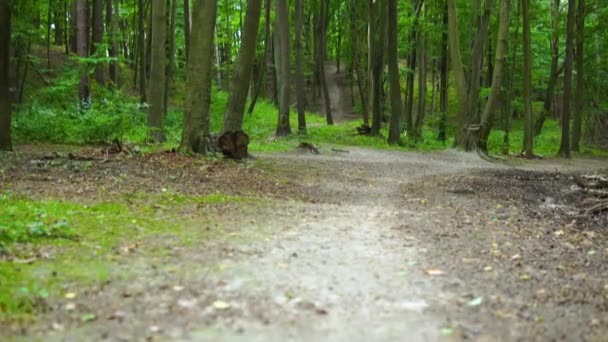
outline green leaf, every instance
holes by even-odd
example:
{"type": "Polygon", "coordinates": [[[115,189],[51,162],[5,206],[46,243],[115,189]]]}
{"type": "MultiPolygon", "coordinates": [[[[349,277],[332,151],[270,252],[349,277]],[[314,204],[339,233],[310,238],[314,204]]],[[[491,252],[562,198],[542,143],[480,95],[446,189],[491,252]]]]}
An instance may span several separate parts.
{"type": "Polygon", "coordinates": [[[476,298],[467,303],[467,305],[471,307],[475,307],[481,305],[483,302],[483,298],[484,297],[480,296],[476,298]]]}

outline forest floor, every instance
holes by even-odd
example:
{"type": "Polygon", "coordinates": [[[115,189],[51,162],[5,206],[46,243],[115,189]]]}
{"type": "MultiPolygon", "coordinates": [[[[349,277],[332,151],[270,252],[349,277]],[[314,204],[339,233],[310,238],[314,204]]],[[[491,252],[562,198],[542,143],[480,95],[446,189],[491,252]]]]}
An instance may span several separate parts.
{"type": "Polygon", "coordinates": [[[571,176],[581,173],[593,173],[608,167],[606,160],[588,159],[528,161],[513,160],[506,163],[490,163],[473,154],[457,152],[411,153],[322,146],[320,156],[299,151],[256,155],[257,159],[240,163],[188,158],[171,153],[128,156],[90,148],[59,151],[59,146],[20,146],[17,154],[3,155],[0,188],[36,200],[50,199],[92,205],[110,202],[129,208],[147,207],[142,222],[148,219],[166,223],[160,230],[148,230],[143,223],[127,224],[112,233],[120,235],[123,230],[137,230],[106,250],[85,238],[70,245],[20,245],[19,259],[4,257],[1,263],[43,279],[56,278],[61,285],[35,309],[35,321],[0,321],[0,339],[83,340],[141,340],[304,341],[481,340],[605,340],[608,336],[608,217],[582,217],[586,199],[571,176]],[[81,262],[98,261],[106,271],[104,278],[87,281],[71,278],[81,262]],[[220,193],[225,200],[203,202],[200,197],[220,193]],[[65,268],[65,254],[76,258],[65,268]],[[16,263],[31,257],[31,263],[16,263]]]}

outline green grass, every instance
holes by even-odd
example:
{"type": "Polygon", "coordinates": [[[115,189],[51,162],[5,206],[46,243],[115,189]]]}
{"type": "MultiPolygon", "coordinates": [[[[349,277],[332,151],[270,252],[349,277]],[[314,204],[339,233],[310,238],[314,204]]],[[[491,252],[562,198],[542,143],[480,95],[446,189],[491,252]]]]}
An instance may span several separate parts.
{"type": "MultiPolygon", "coordinates": [[[[138,276],[137,271],[123,268],[121,250],[127,245],[138,244],[137,253],[150,262],[163,257],[162,251],[169,245],[187,246],[207,240],[224,238],[228,233],[221,222],[199,207],[236,203],[253,202],[264,205],[264,200],[215,193],[203,196],[186,196],[167,191],[162,191],[156,194],[135,193],[120,197],[113,201],[88,205],[76,202],[56,200],[37,200],[8,193],[0,194],[0,256],[4,255],[4,259],[0,258],[0,321],[17,321],[33,319],[39,311],[44,311],[48,299],[59,298],[74,288],[116,279],[127,279],[138,276]],[[48,260],[41,256],[49,254],[48,260]]],[[[259,231],[239,238],[252,240],[259,231]]]]}

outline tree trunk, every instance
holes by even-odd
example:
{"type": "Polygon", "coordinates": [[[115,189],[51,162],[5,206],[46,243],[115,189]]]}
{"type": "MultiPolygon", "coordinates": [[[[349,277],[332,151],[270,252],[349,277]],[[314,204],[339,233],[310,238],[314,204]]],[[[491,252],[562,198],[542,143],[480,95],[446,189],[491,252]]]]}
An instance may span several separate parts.
{"type": "Polygon", "coordinates": [[[400,141],[401,127],[401,118],[402,114],[401,109],[401,100],[400,79],[398,61],[398,31],[397,8],[397,0],[388,0],[388,62],[391,96],[391,117],[388,140],[388,144],[396,144],[400,141]]]}
{"type": "Polygon", "coordinates": [[[384,71],[384,62],[385,40],[386,27],[385,25],[387,13],[386,0],[375,0],[375,3],[373,4],[372,11],[376,12],[372,18],[374,20],[378,19],[378,23],[374,23],[373,40],[373,48],[375,51],[373,55],[374,58],[372,64],[372,87],[371,91],[373,100],[371,104],[372,106],[372,120],[371,135],[378,135],[380,132],[382,121],[383,112],[382,103],[382,88],[383,84],[382,80],[384,71]]]}
{"type": "MultiPolygon", "coordinates": [[[[87,0],[76,0],[77,12],[77,53],[80,58],[88,58],[88,34],[87,25],[88,21],[87,14],[87,0]]],[[[78,90],[81,108],[89,108],[89,88],[88,67],[85,62],[81,62],[81,72],[78,90]]]]}
{"type": "Polygon", "coordinates": [[[52,23],[52,10],[54,6],[53,5],[53,0],[49,0],[47,12],[47,23],[46,44],[46,49],[47,65],[47,69],[51,69],[50,54],[51,37],[52,23]]]}
{"type": "Polygon", "coordinates": [[[448,100],[447,96],[448,84],[448,10],[447,3],[444,7],[443,22],[444,29],[442,35],[440,71],[440,113],[439,132],[438,136],[439,140],[445,142],[447,139],[447,114],[448,100]]]}
{"type": "MultiPolygon", "coordinates": [[[[105,57],[105,53],[99,53],[100,44],[103,42],[103,32],[104,34],[103,20],[104,0],[93,0],[93,14],[92,37],[92,41],[91,54],[98,58],[105,57]]],[[[103,86],[105,83],[105,78],[104,65],[101,63],[96,63],[95,66],[94,77],[97,83],[103,86]]]]}
{"type": "Polygon", "coordinates": [[[361,109],[363,113],[364,129],[369,129],[369,117],[367,101],[365,94],[363,73],[361,69],[359,46],[359,38],[357,25],[358,15],[358,4],[356,0],[351,0],[351,22],[350,24],[351,28],[352,56],[353,62],[352,62],[354,74],[357,79],[357,88],[358,88],[361,105],[361,109]]]}
{"type": "Polygon", "coordinates": [[[568,10],[566,30],[566,51],[564,77],[564,85],[563,106],[561,127],[562,129],[562,134],[560,148],[558,153],[560,157],[570,158],[570,120],[571,108],[572,86],[573,63],[574,43],[574,26],[576,18],[576,0],[568,0],[568,10]]]}
{"type": "Polygon", "coordinates": [[[427,80],[427,67],[426,44],[426,36],[424,32],[420,32],[419,37],[419,56],[420,54],[419,62],[418,91],[419,89],[417,114],[415,123],[414,128],[414,136],[420,137],[422,133],[422,128],[424,120],[426,109],[427,80]]]}
{"type": "Polygon", "coordinates": [[[10,57],[9,52],[11,37],[11,6],[7,0],[0,2],[0,150],[12,150],[11,133],[11,103],[9,87],[9,63],[10,57]]]}
{"type": "Polygon", "coordinates": [[[458,101],[458,122],[459,130],[458,135],[455,140],[455,145],[463,147],[466,143],[460,131],[462,127],[467,127],[468,98],[468,89],[463,67],[460,51],[459,35],[458,26],[458,22],[455,4],[455,0],[447,0],[448,14],[448,34],[450,58],[452,63],[455,82],[456,86],[458,101]]]}
{"type": "Polygon", "coordinates": [[[328,125],[333,125],[333,118],[331,110],[331,102],[327,85],[325,69],[325,65],[327,45],[327,31],[328,5],[328,0],[321,0],[319,4],[320,10],[319,10],[317,42],[317,69],[325,105],[326,119],[328,125]]]}
{"type": "Polygon", "coordinates": [[[249,0],[247,3],[246,14],[242,31],[241,47],[238,53],[236,67],[233,74],[233,79],[230,85],[230,90],[227,107],[224,116],[224,123],[223,132],[236,132],[242,130],[243,116],[250,84],[257,43],[257,36],[262,4],[262,0],[249,0]]]}
{"type": "Polygon", "coordinates": [[[171,9],[169,21],[169,25],[167,33],[168,37],[168,45],[167,49],[168,54],[167,58],[166,75],[164,98],[164,102],[163,104],[164,108],[163,112],[167,114],[170,97],[170,93],[172,88],[175,66],[175,53],[176,47],[175,38],[176,26],[177,4],[177,0],[171,0],[171,9]]]}
{"type": "Polygon", "coordinates": [[[215,25],[217,8],[217,2],[213,0],[199,0],[194,3],[193,10],[193,22],[197,23],[191,32],[191,42],[189,60],[187,64],[187,78],[184,120],[180,150],[185,153],[206,153],[208,149],[208,139],[210,128],[210,115],[212,72],[212,67],[215,25]]]}
{"type": "Polygon", "coordinates": [[[298,122],[298,131],[301,133],[305,133],[306,129],[306,122],[304,102],[305,91],[304,86],[304,81],[302,73],[303,62],[302,43],[303,12],[303,7],[302,0],[296,0],[295,16],[296,26],[295,39],[296,61],[296,88],[297,100],[298,122]]]}
{"type": "Polygon", "coordinates": [[[531,68],[532,59],[531,50],[531,37],[530,28],[529,5],[530,0],[522,0],[523,28],[523,91],[525,112],[524,137],[523,152],[525,156],[529,158],[533,157],[533,129],[532,125],[533,120],[531,92],[532,91],[531,68]]]}
{"type": "Polygon", "coordinates": [[[278,126],[276,132],[276,136],[283,136],[291,134],[289,117],[290,111],[290,53],[289,14],[287,0],[276,0],[276,26],[275,33],[277,46],[275,47],[277,50],[276,57],[277,71],[279,83],[279,109],[278,126]]]}
{"type": "Polygon", "coordinates": [[[572,132],[572,144],[571,149],[576,152],[580,152],[580,144],[582,125],[582,121],[585,109],[585,95],[584,62],[585,28],[585,0],[578,0],[578,8],[576,28],[576,62],[577,74],[576,93],[574,107],[574,116],[572,132]]]}
{"type": "Polygon", "coordinates": [[[106,25],[110,28],[108,36],[109,36],[109,47],[108,54],[111,60],[109,66],[109,72],[110,80],[113,84],[113,86],[118,87],[119,85],[119,64],[118,60],[119,56],[118,42],[117,41],[116,36],[119,31],[118,24],[118,8],[119,4],[118,1],[112,0],[106,0],[106,25]],[[111,2],[116,1],[113,3],[111,2]]]}
{"type": "Polygon", "coordinates": [[[147,100],[146,93],[147,67],[146,69],[147,61],[146,55],[145,32],[145,24],[146,10],[144,0],[138,0],[138,26],[139,30],[138,35],[139,47],[140,45],[139,54],[140,63],[139,68],[139,80],[140,102],[144,104],[147,100]]]}
{"type": "Polygon", "coordinates": [[[546,95],[544,100],[543,109],[536,121],[534,133],[538,135],[541,133],[546,117],[551,110],[556,85],[559,78],[558,66],[559,56],[559,40],[560,36],[559,34],[560,0],[553,0],[553,3],[551,7],[552,29],[551,46],[552,58],[551,65],[551,69],[547,86],[546,95]]]}
{"type": "Polygon", "coordinates": [[[190,4],[189,0],[183,0],[184,22],[184,30],[185,46],[186,62],[188,61],[190,49],[190,33],[191,29],[190,16],[190,4]]]}
{"type": "Polygon", "coordinates": [[[264,53],[260,64],[259,73],[257,76],[256,82],[253,93],[248,110],[248,114],[251,115],[254,109],[261,92],[262,87],[266,78],[265,75],[267,74],[272,58],[272,41],[270,31],[271,33],[271,22],[270,18],[271,8],[271,0],[265,0],[264,4],[265,20],[264,53]]]}
{"type": "Polygon", "coordinates": [[[487,151],[487,140],[491,130],[494,113],[497,109],[504,77],[504,70],[507,48],[507,42],[509,30],[509,22],[510,0],[502,0],[501,7],[499,27],[494,66],[490,94],[483,113],[480,124],[480,130],[478,147],[483,151],[487,151]]]}
{"type": "Polygon", "coordinates": [[[152,26],[152,44],[151,67],[149,90],[149,100],[150,106],[148,110],[148,119],[149,137],[155,142],[160,142],[165,141],[165,137],[163,129],[164,107],[164,96],[166,77],[166,33],[167,29],[166,6],[166,2],[161,0],[152,2],[152,15],[153,19],[152,26]]]}
{"type": "Polygon", "coordinates": [[[64,45],[65,24],[66,18],[65,14],[64,5],[65,0],[58,0],[60,1],[55,1],[54,16],[55,29],[54,34],[55,32],[54,39],[54,44],[60,46],[64,45]]]}
{"type": "MultiPolygon", "coordinates": [[[[413,106],[414,102],[414,89],[415,73],[417,65],[417,44],[412,44],[408,61],[409,70],[406,79],[405,109],[405,123],[407,134],[414,134],[413,106]]],[[[419,18],[422,10],[423,0],[414,0],[414,12],[415,10],[414,19],[410,33],[410,39],[413,43],[418,39],[419,18]]]]}

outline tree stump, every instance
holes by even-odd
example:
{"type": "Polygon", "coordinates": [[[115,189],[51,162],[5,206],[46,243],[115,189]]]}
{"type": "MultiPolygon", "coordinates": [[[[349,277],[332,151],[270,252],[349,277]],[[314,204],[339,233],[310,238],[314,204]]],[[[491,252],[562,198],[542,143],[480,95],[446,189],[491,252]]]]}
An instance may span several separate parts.
{"type": "Polygon", "coordinates": [[[241,131],[229,131],[231,132],[226,132],[221,135],[218,140],[218,144],[221,151],[226,158],[237,159],[242,159],[248,157],[248,145],[250,141],[249,136],[245,132],[241,131]]]}

